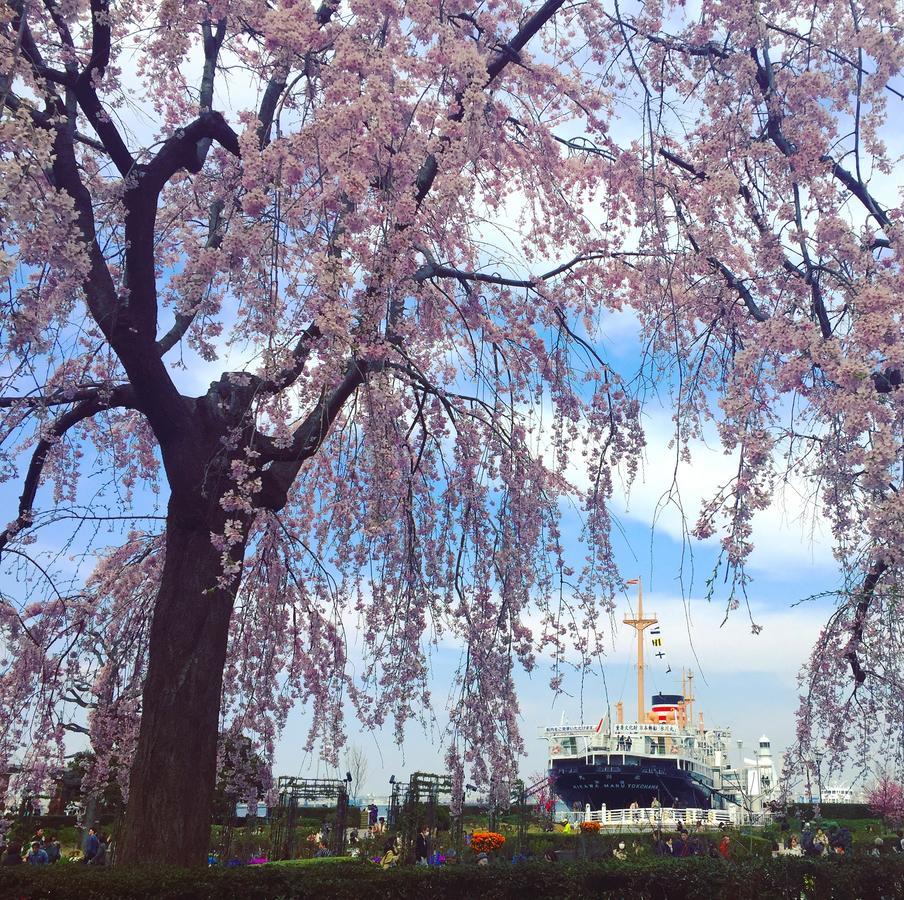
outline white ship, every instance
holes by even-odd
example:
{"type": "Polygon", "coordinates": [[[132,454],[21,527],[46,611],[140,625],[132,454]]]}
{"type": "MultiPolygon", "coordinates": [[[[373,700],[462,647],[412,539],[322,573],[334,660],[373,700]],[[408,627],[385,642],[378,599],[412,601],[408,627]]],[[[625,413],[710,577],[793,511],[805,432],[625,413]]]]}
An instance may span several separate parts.
{"type": "Polygon", "coordinates": [[[617,703],[615,719],[606,714],[596,725],[562,726],[541,729],[540,736],[548,743],[548,774],[554,782],[554,790],[569,808],[628,809],[635,803],[644,809],[654,805],[692,809],[762,808],[762,804],[775,790],[776,778],[768,737],[761,737],[756,760],[746,760],[747,767],[741,771],[731,766],[732,737],[729,728],[706,728],[702,712],[694,721],[693,672],[682,675],[682,694],[655,694],[647,711],[644,690],[644,631],[658,622],[655,616],[644,618],[642,589],[638,578],[637,616],[623,621],[637,631],[637,719],[625,723],[622,702],[617,703]]]}

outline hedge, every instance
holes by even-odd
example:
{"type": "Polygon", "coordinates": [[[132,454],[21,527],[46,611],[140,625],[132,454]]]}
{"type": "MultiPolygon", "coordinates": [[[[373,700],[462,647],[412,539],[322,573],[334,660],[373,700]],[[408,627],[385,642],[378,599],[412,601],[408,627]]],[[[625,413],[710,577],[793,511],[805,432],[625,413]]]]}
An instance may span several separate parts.
{"type": "MultiPolygon", "coordinates": [[[[823,819],[845,819],[849,820],[862,819],[879,819],[875,812],[871,811],[867,804],[857,803],[827,803],[820,806],[820,814],[823,819]]],[[[807,803],[800,803],[795,805],[798,812],[798,817],[803,817],[808,820],[812,820],[814,816],[814,807],[807,803]]]]}
{"type": "MultiPolygon", "coordinates": [[[[650,833],[625,833],[592,835],[566,834],[560,832],[528,833],[527,841],[534,856],[541,857],[549,850],[574,854],[577,859],[609,857],[619,842],[624,842],[628,853],[633,854],[635,844],[640,846],[642,856],[653,855],[653,845],[650,833]]],[[[732,855],[740,860],[747,857],[771,858],[774,841],[778,841],[778,835],[749,834],[733,830],[728,833],[731,840],[732,855]]],[[[692,834],[694,840],[703,839],[707,844],[714,843],[718,845],[722,837],[722,832],[705,832],[701,835],[692,834]]],[[[517,837],[510,837],[505,849],[511,855],[517,848],[517,837]]],[[[677,833],[673,831],[663,831],[663,837],[676,837],[677,833]]]]}
{"type": "Polygon", "coordinates": [[[641,900],[795,900],[806,897],[833,900],[875,900],[904,896],[904,862],[893,858],[814,861],[793,858],[733,863],[707,859],[637,861],[575,864],[537,863],[513,865],[455,866],[436,869],[413,867],[384,871],[372,865],[352,861],[320,867],[260,866],[229,870],[216,868],[203,870],[128,868],[93,869],[77,866],[53,866],[42,870],[24,866],[0,870],[0,897],[27,900],[115,900],[154,897],[163,900],[287,900],[291,898],[358,900],[363,896],[409,900],[457,900],[461,898],[491,897],[495,900],[552,897],[561,900],[576,898],[637,898],[641,900]]]}

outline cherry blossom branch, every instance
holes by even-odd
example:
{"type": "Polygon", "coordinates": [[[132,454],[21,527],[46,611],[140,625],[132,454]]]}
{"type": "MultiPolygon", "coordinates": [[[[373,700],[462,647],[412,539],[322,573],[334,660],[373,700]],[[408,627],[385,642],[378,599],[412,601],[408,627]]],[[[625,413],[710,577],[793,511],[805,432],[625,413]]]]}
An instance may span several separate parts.
{"type": "Polygon", "coordinates": [[[12,537],[32,523],[34,502],[48,454],[62,436],[71,428],[105,410],[118,407],[123,408],[137,408],[135,394],[131,386],[125,385],[116,388],[104,397],[100,395],[79,403],[72,409],[58,417],[45,432],[34,449],[23,484],[23,490],[19,501],[17,518],[0,533],[0,553],[4,550],[12,537]]]}
{"type": "Polygon", "coordinates": [[[819,159],[831,165],[831,170],[834,177],[850,190],[853,195],[858,199],[865,208],[887,232],[893,227],[888,215],[876,199],[871,194],[865,184],[828,155],[824,155],[819,159]]]}
{"type": "MultiPolygon", "coordinates": [[[[484,87],[489,87],[511,62],[520,60],[520,52],[542,27],[558,12],[566,0],[546,0],[540,8],[524,23],[514,37],[497,52],[487,65],[487,80],[484,87]]],[[[429,192],[438,173],[438,163],[436,155],[431,153],[421,166],[415,178],[416,196],[415,194],[416,207],[420,205],[429,192]]],[[[464,110],[459,97],[458,109],[449,116],[450,121],[457,122],[463,120],[464,110]]]]}
{"type": "Polygon", "coordinates": [[[853,678],[858,686],[866,680],[867,674],[862,668],[858,655],[858,651],[863,641],[864,625],[869,608],[874,598],[877,585],[888,568],[888,564],[881,560],[873,564],[866,576],[860,591],[860,598],[855,609],[855,613],[851,628],[852,636],[844,655],[850,665],[853,678]]]}
{"type": "Polygon", "coordinates": [[[33,408],[41,408],[64,405],[82,401],[99,399],[105,391],[125,390],[128,385],[91,385],[73,390],[69,389],[60,389],[46,396],[33,396],[29,395],[17,396],[0,396],[0,408],[8,408],[22,406],[33,408]]]}
{"type": "MultiPolygon", "coordinates": [[[[774,75],[768,53],[768,47],[764,47],[762,63],[756,48],[751,48],[751,55],[757,66],[756,79],[765,100],[767,112],[767,133],[775,145],[786,157],[792,157],[797,153],[797,149],[786,137],[781,129],[782,115],[779,108],[771,99],[775,93],[774,75]]],[[[820,161],[830,164],[832,175],[850,191],[885,230],[891,228],[891,221],[876,199],[872,196],[865,184],[828,155],[822,155],[820,161]]]]}
{"type": "MultiPolygon", "coordinates": [[[[766,28],[777,33],[797,40],[809,47],[817,49],[823,52],[831,58],[850,66],[863,75],[873,76],[875,73],[869,71],[856,61],[834,49],[818,43],[807,36],[788,28],[779,26],[771,22],[766,22],[766,28]]],[[[904,100],[904,94],[887,83],[883,86],[887,91],[900,99],[904,100]]]]}
{"type": "Polygon", "coordinates": [[[547,272],[530,279],[518,279],[492,274],[462,270],[438,263],[425,248],[418,245],[417,249],[427,258],[427,262],[419,268],[413,277],[417,283],[433,277],[449,278],[461,281],[472,281],[500,286],[516,287],[528,289],[535,289],[545,282],[565,273],[581,263],[620,256],[621,254],[609,251],[602,253],[578,254],[570,260],[555,267],[547,272]]]}
{"type": "Polygon", "coordinates": [[[726,49],[726,45],[711,41],[701,44],[695,44],[683,41],[671,35],[658,35],[640,30],[631,22],[619,15],[613,15],[606,12],[606,17],[612,22],[620,27],[629,29],[637,36],[655,45],[661,46],[670,51],[674,51],[685,55],[703,57],[714,57],[720,59],[728,59],[732,53],[726,49]]]}
{"type": "Polygon", "coordinates": [[[79,104],[123,178],[127,176],[135,165],[135,161],[118,130],[98,98],[94,85],[102,79],[110,60],[111,40],[111,23],[109,0],[91,0],[92,42],[92,52],[89,61],[75,81],[74,88],[79,104]]]}
{"type": "Polygon", "coordinates": [[[261,464],[273,463],[262,472],[262,486],[260,497],[262,506],[273,511],[278,511],[285,504],[288,492],[303,463],[313,455],[321,445],[346,402],[364,382],[370,368],[367,362],[362,360],[352,360],[347,367],[344,377],[331,392],[324,391],[315,407],[294,431],[291,445],[285,448],[269,447],[262,455],[261,464]]]}
{"type": "MultiPolygon", "coordinates": [[[[759,322],[765,322],[770,318],[760,307],[750,290],[739,277],[720,260],[714,256],[707,254],[706,259],[713,269],[723,277],[727,286],[736,292],[753,318],[759,322]]],[[[683,227],[689,243],[696,253],[703,255],[703,251],[692,232],[688,221],[677,198],[673,196],[677,218],[683,227]]]]}

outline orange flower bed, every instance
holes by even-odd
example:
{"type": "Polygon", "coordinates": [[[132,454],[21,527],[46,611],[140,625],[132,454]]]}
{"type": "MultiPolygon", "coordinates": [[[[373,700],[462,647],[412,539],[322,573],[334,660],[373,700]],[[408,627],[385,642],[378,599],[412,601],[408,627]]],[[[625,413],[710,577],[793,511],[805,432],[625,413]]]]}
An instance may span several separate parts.
{"type": "Polygon", "coordinates": [[[580,822],[580,831],[583,833],[600,833],[601,826],[599,822],[590,821],[580,822]]]}
{"type": "Polygon", "coordinates": [[[505,842],[505,837],[499,833],[491,832],[474,832],[471,838],[470,847],[474,853],[490,853],[495,851],[502,847],[505,842]]]}

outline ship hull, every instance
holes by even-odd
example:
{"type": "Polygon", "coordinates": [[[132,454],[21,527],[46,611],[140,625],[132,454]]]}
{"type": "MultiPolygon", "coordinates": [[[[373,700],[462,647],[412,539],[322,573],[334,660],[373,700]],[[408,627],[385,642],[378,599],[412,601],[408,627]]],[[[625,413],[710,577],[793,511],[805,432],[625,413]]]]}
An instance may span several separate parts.
{"type": "Polygon", "coordinates": [[[720,805],[718,795],[705,785],[693,779],[689,773],[672,767],[652,763],[643,765],[561,765],[549,770],[549,775],[554,780],[556,793],[568,807],[584,809],[588,803],[594,811],[604,806],[608,809],[628,809],[633,801],[643,808],[649,808],[656,798],[663,807],[677,806],[681,808],[709,809],[720,805]]]}

